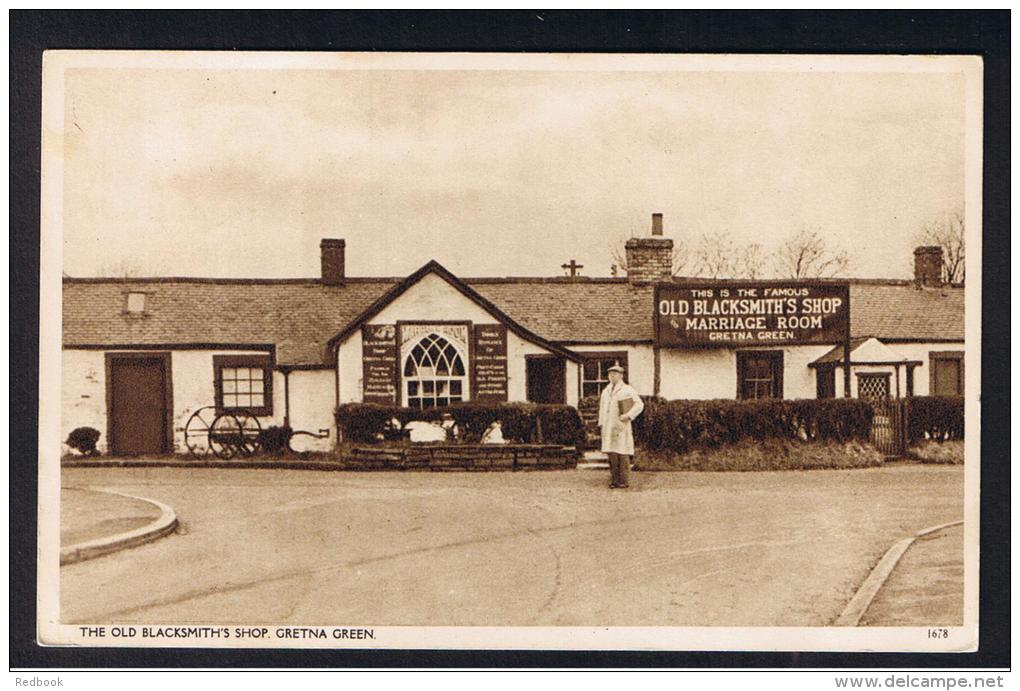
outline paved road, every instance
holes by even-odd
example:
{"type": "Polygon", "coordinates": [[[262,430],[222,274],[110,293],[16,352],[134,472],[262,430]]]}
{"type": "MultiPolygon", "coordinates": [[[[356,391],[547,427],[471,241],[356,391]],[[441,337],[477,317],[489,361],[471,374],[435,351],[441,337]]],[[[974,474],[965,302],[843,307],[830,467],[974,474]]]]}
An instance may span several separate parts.
{"type": "Polygon", "coordinates": [[[338,473],[274,470],[66,469],[65,487],[108,487],[173,505],[183,523],[180,533],[142,547],[61,568],[63,622],[352,625],[824,625],[833,621],[891,543],[924,527],[962,518],[963,468],[948,466],[902,466],[867,470],[764,473],[636,473],[632,491],[609,492],[605,472],[581,470],[525,473],[338,473]]]}

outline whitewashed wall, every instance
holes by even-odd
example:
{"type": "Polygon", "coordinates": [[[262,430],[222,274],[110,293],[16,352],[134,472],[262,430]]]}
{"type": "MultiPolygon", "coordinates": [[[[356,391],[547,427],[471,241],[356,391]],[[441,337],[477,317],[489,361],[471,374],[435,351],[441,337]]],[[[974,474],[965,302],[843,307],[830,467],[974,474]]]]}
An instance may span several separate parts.
{"type": "MultiPolygon", "coordinates": [[[[930,374],[931,370],[930,357],[931,352],[958,352],[966,350],[963,342],[958,343],[884,343],[898,358],[920,361],[921,365],[914,368],[914,382],[913,395],[918,396],[930,396],[930,374]]],[[[861,373],[888,373],[892,375],[890,379],[890,397],[896,397],[896,385],[895,366],[867,366],[855,365],[852,370],[851,385],[851,397],[858,397],[856,374],[861,373]]],[[[902,397],[907,396],[906,376],[906,367],[901,365],[899,373],[899,390],[902,397]]],[[[836,396],[843,396],[843,379],[842,368],[836,367],[836,396]]],[[[966,361],[963,369],[966,377],[966,361]]]]}
{"type": "Polygon", "coordinates": [[[580,387],[580,363],[566,360],[566,404],[577,407],[579,401],[580,387]]]}
{"type": "MultiPolygon", "coordinates": [[[[672,349],[662,348],[660,352],[660,395],[667,399],[737,399],[737,350],[728,348],[672,349]]],[[[832,349],[832,345],[803,345],[759,350],[781,350],[783,354],[783,392],[785,399],[815,398],[817,393],[815,374],[808,364],[832,349]]]]}
{"type": "MultiPolygon", "coordinates": [[[[134,351],[64,350],[62,354],[62,407],[61,442],[73,428],[84,426],[93,427],[101,432],[99,450],[108,452],[108,424],[106,402],[106,352],[138,352],[134,351]]],[[[180,350],[171,352],[174,444],[174,452],[187,453],[184,430],[189,418],[197,409],[215,404],[213,357],[217,355],[255,354],[264,355],[263,351],[217,350],[180,350]]],[[[332,415],[335,397],[334,370],[297,371],[291,374],[290,400],[292,428],[313,431],[333,427],[332,415]]],[[[285,411],[283,374],[279,372],[273,372],[273,415],[258,418],[263,427],[282,424],[285,411]]],[[[327,450],[335,441],[335,432],[331,432],[329,439],[317,442],[308,442],[309,450],[327,450]]]]}
{"type": "MultiPolygon", "coordinates": [[[[213,357],[219,355],[266,355],[265,351],[213,350],[186,350],[172,352],[173,394],[174,413],[173,422],[175,451],[179,453],[188,453],[185,441],[185,426],[193,413],[200,408],[215,405],[215,393],[213,357]]],[[[259,416],[259,421],[262,426],[281,425],[284,417],[283,376],[280,372],[273,372],[273,416],[259,416]]]]}
{"type": "MultiPolygon", "coordinates": [[[[101,351],[85,350],[63,350],[62,358],[61,444],[65,441],[71,430],[84,426],[91,427],[102,432],[97,448],[104,453],[108,450],[107,437],[105,353],[101,351]]],[[[67,448],[63,447],[63,452],[67,453],[67,448]]]]}
{"type": "MultiPolygon", "coordinates": [[[[439,276],[430,273],[370,320],[369,324],[394,324],[399,321],[469,321],[475,324],[495,324],[499,322],[484,309],[461,293],[439,276]]],[[[362,346],[361,333],[359,328],[340,344],[338,353],[339,399],[341,403],[359,402],[362,398],[362,346]]],[[[525,355],[551,353],[547,349],[525,340],[508,330],[507,337],[508,377],[508,396],[511,401],[526,401],[526,372],[525,355]]],[[[579,372],[577,364],[567,361],[567,402],[576,406],[579,372]]]]}
{"type": "MultiPolygon", "coordinates": [[[[914,369],[914,395],[920,396],[929,395],[930,391],[930,352],[958,352],[966,350],[963,342],[958,343],[922,343],[886,344],[897,356],[920,361],[924,364],[914,369]]],[[[901,385],[905,395],[905,374],[900,374],[904,381],[901,385]]],[[[964,362],[964,375],[966,378],[966,362],[964,362]]]]}
{"type": "Polygon", "coordinates": [[[736,360],[734,351],[725,349],[670,349],[662,348],[660,352],[660,396],[668,400],[683,399],[701,399],[736,398],[736,360]]]}
{"type": "MultiPolygon", "coordinates": [[[[290,424],[293,429],[317,433],[321,430],[328,431],[328,437],[321,439],[315,439],[303,435],[294,437],[292,444],[295,451],[330,451],[336,443],[336,433],[334,417],[335,401],[335,371],[331,369],[323,370],[295,370],[290,373],[290,424]]],[[[283,384],[281,380],[279,393],[274,396],[281,406],[279,411],[281,420],[283,413],[283,384]]]]}

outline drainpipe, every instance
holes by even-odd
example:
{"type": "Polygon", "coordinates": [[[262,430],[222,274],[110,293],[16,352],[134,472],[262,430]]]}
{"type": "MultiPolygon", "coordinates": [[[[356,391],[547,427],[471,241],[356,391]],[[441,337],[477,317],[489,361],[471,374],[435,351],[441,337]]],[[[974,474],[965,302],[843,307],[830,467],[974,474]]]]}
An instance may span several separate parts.
{"type": "Polygon", "coordinates": [[[332,414],[334,431],[334,443],[335,449],[340,444],[340,430],[336,412],[340,404],[340,368],[339,353],[340,343],[335,344],[334,359],[334,410],[332,414]]]}
{"type": "Polygon", "coordinates": [[[289,385],[289,377],[291,373],[291,369],[288,367],[281,367],[280,370],[284,377],[284,410],[283,427],[290,427],[290,408],[289,385]]]}

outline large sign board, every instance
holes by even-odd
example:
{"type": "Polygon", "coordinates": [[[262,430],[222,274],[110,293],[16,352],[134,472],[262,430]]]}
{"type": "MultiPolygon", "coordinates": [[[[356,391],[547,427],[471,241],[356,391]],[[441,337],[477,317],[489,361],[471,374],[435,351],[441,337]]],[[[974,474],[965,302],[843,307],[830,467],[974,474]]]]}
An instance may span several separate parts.
{"type": "Polygon", "coordinates": [[[837,344],[847,339],[849,320],[849,288],[848,284],[760,283],[707,283],[703,285],[657,286],[655,305],[656,344],[663,347],[717,347],[776,346],[796,344],[837,344]]]}
{"type": "Polygon", "coordinates": [[[396,326],[391,324],[381,325],[366,325],[362,327],[363,391],[363,401],[384,404],[398,404],[398,362],[396,326]]]}
{"type": "Polygon", "coordinates": [[[473,389],[472,396],[474,400],[496,401],[504,402],[508,399],[507,329],[503,324],[480,324],[474,326],[473,361],[473,389]]]}

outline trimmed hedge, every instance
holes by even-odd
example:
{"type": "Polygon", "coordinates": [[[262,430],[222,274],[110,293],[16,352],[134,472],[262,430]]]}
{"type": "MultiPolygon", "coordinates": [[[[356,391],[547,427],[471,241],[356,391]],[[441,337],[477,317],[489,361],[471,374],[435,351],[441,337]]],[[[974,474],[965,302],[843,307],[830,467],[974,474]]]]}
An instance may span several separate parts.
{"type": "Polygon", "coordinates": [[[660,449],[683,453],[698,449],[711,449],[748,440],[784,439],[798,441],[867,442],[870,438],[873,410],[865,401],[843,398],[792,400],[770,399],[747,401],[721,400],[684,400],[666,401],[656,398],[647,398],[644,413],[635,420],[635,441],[646,449],[660,449]]]}
{"type": "Polygon", "coordinates": [[[65,443],[80,452],[81,454],[91,456],[98,455],[97,444],[101,435],[99,431],[90,427],[78,427],[71,431],[65,443]]]}
{"type": "Polygon", "coordinates": [[[908,404],[908,423],[907,428],[908,442],[912,444],[927,439],[938,442],[964,439],[964,397],[946,397],[928,396],[910,398],[908,404]]]}
{"type": "Polygon", "coordinates": [[[492,422],[500,420],[503,436],[508,442],[556,444],[584,449],[585,432],[582,420],[576,409],[566,405],[519,403],[495,403],[467,402],[439,408],[418,409],[367,403],[344,404],[336,409],[336,419],[342,440],[354,443],[375,443],[381,440],[393,440],[401,438],[399,431],[387,429],[390,420],[395,419],[403,426],[414,420],[432,421],[439,420],[444,413],[450,413],[461,430],[463,442],[478,443],[482,435],[492,422]]]}

